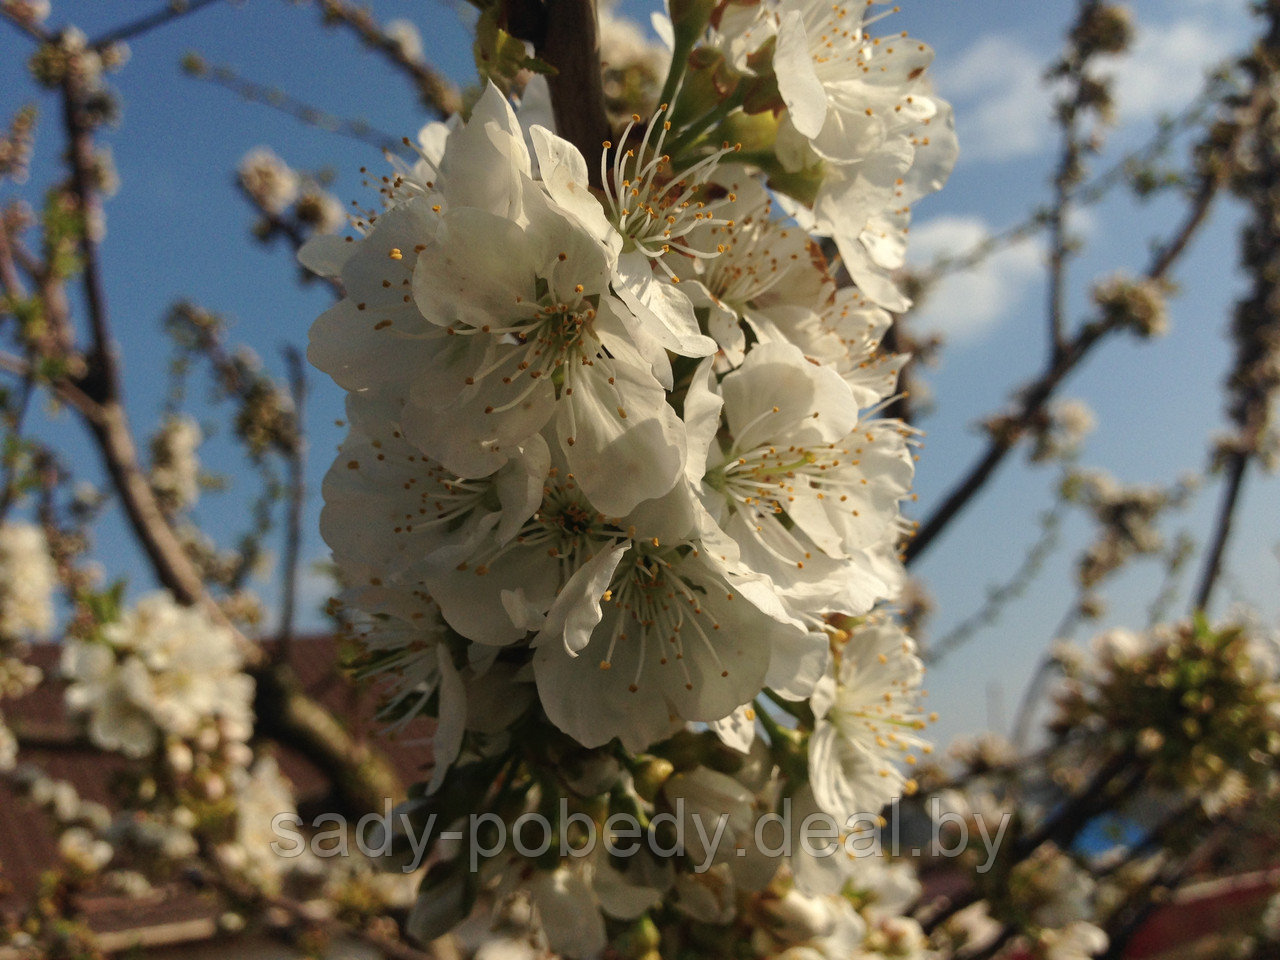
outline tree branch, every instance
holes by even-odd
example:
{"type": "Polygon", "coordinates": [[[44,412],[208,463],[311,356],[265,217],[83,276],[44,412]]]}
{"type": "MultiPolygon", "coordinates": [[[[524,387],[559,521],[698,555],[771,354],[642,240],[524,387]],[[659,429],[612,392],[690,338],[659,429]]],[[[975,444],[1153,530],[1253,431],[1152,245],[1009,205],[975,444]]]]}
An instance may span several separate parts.
{"type": "Polygon", "coordinates": [[[401,154],[405,150],[403,139],[378,129],[363,119],[346,118],[320,109],[279,88],[260,84],[241,75],[233,68],[225,65],[211,65],[198,54],[191,53],[183,61],[184,70],[192,77],[215,84],[247,101],[265,106],[290,116],[304,124],[367,144],[381,151],[401,154]]]}
{"type": "Polygon", "coordinates": [[[182,604],[191,605],[202,602],[220,619],[224,619],[204,588],[202,577],[175,534],[139,464],[136,445],[122,401],[119,363],[112,335],[92,224],[100,215],[100,205],[90,177],[94,159],[93,137],[83,115],[83,92],[76,71],[69,69],[63,82],[63,120],[69,143],[68,155],[71,168],[71,186],[83,220],[79,241],[83,288],[91,335],[87,369],[75,385],[93,402],[93,408],[82,410],[105,467],[121,500],[125,513],[159,580],[182,604]]]}
{"type": "Polygon", "coordinates": [[[598,158],[604,142],[611,139],[612,133],[606,110],[599,52],[597,19],[593,0],[510,0],[506,8],[513,34],[533,43],[538,57],[554,67],[556,72],[547,77],[557,134],[575,145],[586,159],[591,185],[600,187],[598,158]]]}
{"type": "Polygon", "coordinates": [[[1230,456],[1227,466],[1227,479],[1210,547],[1206,556],[1202,577],[1195,595],[1193,606],[1195,610],[1206,610],[1219,577],[1226,546],[1232,530],[1233,520],[1250,457],[1246,452],[1238,451],[1230,456]]]}
{"type": "Polygon", "coordinates": [[[343,812],[357,816],[372,812],[383,813],[387,802],[395,803],[404,797],[404,790],[397,775],[381,755],[355,740],[331,713],[304,692],[291,668],[282,663],[270,663],[252,672],[256,685],[254,710],[257,720],[255,734],[275,740],[297,751],[316,766],[329,780],[343,812]]]}
{"type": "MultiPolygon", "coordinates": [[[[1097,344],[1122,327],[1115,318],[1098,318],[1084,325],[1051,362],[1039,379],[1022,389],[1017,410],[1006,421],[1008,428],[992,434],[987,449],[906,544],[903,557],[908,565],[914,562],[969,503],[1020,440],[1034,420],[1042,411],[1061,383],[1089,354],[1097,344]]],[[[1202,179],[1183,222],[1170,240],[1154,257],[1145,274],[1147,281],[1163,280],[1206,218],[1221,185],[1219,174],[1206,174],[1202,179]]]]}
{"type": "Polygon", "coordinates": [[[1245,65],[1254,76],[1252,92],[1237,126],[1254,131],[1235,158],[1233,188],[1252,208],[1251,220],[1242,232],[1241,261],[1253,278],[1251,294],[1236,306],[1232,329],[1236,357],[1226,385],[1229,416],[1235,427],[1235,435],[1222,450],[1227,474],[1226,488],[1194,605],[1201,612],[1207,607],[1222,567],[1222,561],[1249,461],[1259,453],[1271,419],[1271,408],[1280,390],[1280,371],[1277,367],[1277,355],[1280,351],[1280,318],[1276,313],[1277,271],[1280,267],[1280,230],[1277,226],[1280,150],[1275,141],[1280,124],[1280,99],[1273,93],[1280,68],[1280,8],[1274,3],[1258,7],[1268,20],[1267,34],[1245,65]]]}
{"type": "Polygon", "coordinates": [[[390,63],[408,76],[417,89],[421,102],[442,119],[462,111],[462,101],[458,90],[438,72],[423,62],[406,57],[397,41],[385,32],[367,11],[345,0],[321,0],[320,5],[325,21],[343,26],[351,30],[366,45],[382,54],[390,63]]]}
{"type": "Polygon", "coordinates": [[[592,184],[598,187],[599,164],[592,161],[612,135],[604,100],[595,8],[593,0],[546,0],[547,29],[537,54],[556,68],[557,73],[548,78],[558,135],[575,144],[586,158],[592,184]]]}
{"type": "Polygon", "coordinates": [[[175,20],[196,12],[224,0],[169,0],[166,6],[149,15],[108,31],[90,43],[91,48],[100,50],[112,44],[134,38],[175,20]]]}
{"type": "Polygon", "coordinates": [[[24,18],[20,17],[5,7],[0,7],[0,17],[10,24],[16,29],[39,43],[48,43],[53,39],[52,35],[37,24],[24,18]]]}

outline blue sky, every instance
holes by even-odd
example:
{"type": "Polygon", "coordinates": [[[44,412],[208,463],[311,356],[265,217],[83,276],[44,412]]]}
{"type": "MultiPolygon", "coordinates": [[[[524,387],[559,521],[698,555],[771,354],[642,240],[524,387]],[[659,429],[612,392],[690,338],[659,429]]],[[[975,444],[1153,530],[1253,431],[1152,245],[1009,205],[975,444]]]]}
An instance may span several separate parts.
{"type": "MultiPolygon", "coordinates": [[[[125,358],[130,411],[143,433],[157,424],[168,354],[158,326],[168,304],[184,296],[233,319],[232,333],[278,371],[281,345],[304,343],[309,323],[330,301],[319,284],[301,288],[285,248],[265,249],[249,240],[250,213],[236,195],[232,171],[247,150],[267,144],[298,170],[332,170],[337,196],[371,202],[357,169],[384,163],[373,148],[308,127],[182,74],[178,62],[189,49],[340,115],[359,117],[396,135],[413,133],[426,120],[406,83],[344,33],[320,28],[315,9],[276,0],[215,6],[134,42],[131,63],[111,80],[125,102],[122,126],[102,137],[113,149],[123,188],[107,205],[108,236],[103,255],[108,297],[125,358]]],[[[905,0],[893,23],[934,45],[939,92],[955,102],[962,158],[947,190],[919,205],[914,235],[918,258],[963,247],[982,232],[1014,223],[1044,197],[1056,141],[1047,119],[1051,100],[1037,80],[1076,4],[1067,0],[905,0]]],[[[1230,303],[1244,288],[1235,268],[1238,210],[1223,207],[1176,274],[1184,293],[1171,304],[1172,332],[1157,343],[1112,342],[1069,381],[1062,395],[1087,398],[1099,418],[1082,460],[1132,482],[1165,482],[1180,472],[1204,469],[1208,435],[1224,424],[1218,388],[1231,354],[1224,336],[1230,303]]],[[[981,448],[972,423],[1001,406],[1012,388],[1035,372],[1045,353],[1041,251],[1034,243],[1002,253],[979,271],[948,281],[923,308],[919,322],[948,336],[949,348],[927,381],[938,402],[917,474],[922,515],[981,448]]],[[[940,741],[1005,719],[1070,598],[1070,561],[1089,536],[1087,523],[1072,522],[1041,580],[993,627],[933,672],[930,682],[940,741]]],[[[1114,64],[1123,130],[1111,140],[1101,163],[1144,140],[1161,111],[1175,111],[1193,95],[1204,68],[1242,46],[1249,34],[1245,0],[1140,0],[1133,5],[1139,29],[1133,55],[1114,64]]],[[[986,586],[1004,580],[1033,539],[1057,474],[1016,458],[918,566],[939,604],[932,631],[938,635],[981,603],[986,586]]],[[[1092,210],[1076,223],[1088,250],[1071,268],[1070,317],[1086,315],[1088,282],[1118,269],[1141,270],[1151,238],[1172,222],[1177,208],[1165,200],[1143,205],[1121,198],[1092,210]]],[[[1222,599],[1251,601],[1273,625],[1280,610],[1276,481],[1250,478],[1222,599]]],[[[420,27],[431,62],[462,83],[473,78],[464,5],[412,0],[373,0],[378,19],[407,18],[420,27]]],[[[0,32],[0,101],[6,116],[29,99],[42,108],[36,175],[21,193],[35,197],[61,146],[54,98],[33,89],[22,74],[28,42],[5,29],[0,32]]],[[[340,435],[341,393],[320,374],[313,374],[307,415],[312,447],[306,556],[325,556],[316,528],[319,483],[340,435]]],[[[203,500],[197,516],[230,544],[247,523],[245,480],[225,441],[215,436],[201,452],[211,468],[232,473],[232,491],[203,500]]],[[[54,24],[77,23],[90,35],[159,6],[159,0],[55,0],[54,24]]],[[[1108,622],[1141,627],[1159,573],[1150,562],[1107,592],[1113,603],[1108,622]]],[[[116,522],[103,525],[99,555],[110,572],[139,574],[138,558],[116,522]]],[[[1211,485],[1171,527],[1206,536],[1218,494],[1211,485]]],[[[41,425],[57,434],[72,458],[86,451],[76,425],[66,415],[41,425]]],[[[307,610],[314,610],[326,586],[309,577],[307,610]]],[[[644,21],[654,5],[627,1],[622,10],[644,21]]],[[[216,426],[217,414],[195,408],[201,421],[216,426]]]]}

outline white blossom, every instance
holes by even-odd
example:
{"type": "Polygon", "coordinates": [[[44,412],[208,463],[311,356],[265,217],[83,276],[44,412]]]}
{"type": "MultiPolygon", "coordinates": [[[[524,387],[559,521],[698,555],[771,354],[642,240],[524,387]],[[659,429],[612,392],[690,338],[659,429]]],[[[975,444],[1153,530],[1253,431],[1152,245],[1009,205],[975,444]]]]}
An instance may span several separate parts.
{"type": "Polygon", "coordinates": [[[774,63],[779,90],[789,110],[778,132],[777,149],[781,163],[790,170],[823,170],[810,224],[836,241],[846,268],[862,292],[879,305],[900,312],[910,304],[889,276],[903,265],[910,203],[941,186],[955,161],[956,149],[950,107],[931,93],[926,73],[933,52],[924,44],[905,35],[874,38],[867,28],[885,12],[864,20],[869,4],[820,3],[815,0],[785,0],[778,6],[778,37],[774,63]]]}
{"type": "Polygon", "coordinates": [[[65,862],[87,873],[95,873],[108,864],[114,855],[114,851],[111,845],[105,841],[94,836],[92,832],[82,827],[70,827],[62,832],[59,838],[59,853],[65,862]]]}
{"type": "Polygon", "coordinates": [[[175,509],[187,509],[195,504],[199,496],[199,464],[196,451],[204,438],[199,426],[190,416],[170,416],[152,440],[151,447],[152,457],[151,482],[158,495],[175,509]]]}
{"type": "Polygon", "coordinates": [[[278,815],[297,815],[292,786],[280,770],[273,756],[263,756],[249,769],[236,770],[233,779],[233,794],[235,805],[235,839],[220,846],[216,853],[222,862],[234,869],[261,890],[271,893],[277,893],[285,876],[294,871],[315,866],[305,849],[299,857],[285,858],[275,851],[280,838],[276,826],[278,815]]]}
{"type": "Polygon", "coordinates": [[[268,147],[260,146],[250,151],[241,159],[237,173],[239,183],[251,199],[269,214],[280,214],[293,202],[297,195],[300,183],[298,175],[268,147]]]}
{"type": "Polygon", "coordinates": [[[69,640],[62,655],[62,673],[70,682],[65,695],[69,710],[87,717],[89,735],[98,746],[136,757],[152,752],[164,734],[186,739],[197,736],[203,726],[217,721],[224,736],[234,740],[246,740],[252,731],[253,680],[242,671],[243,658],[231,629],[216,623],[200,608],[179,606],[167,592],[150,595],[102,629],[102,641],[69,640]]]}
{"type": "Polygon", "coordinates": [[[835,369],[812,363],[791,343],[769,342],[756,345],[739,369],[726,375],[714,391],[710,378],[696,378],[689,397],[697,399],[698,420],[687,413],[692,437],[707,438],[706,472],[701,478],[704,502],[752,568],[768,575],[797,613],[815,615],[842,605],[847,612],[862,613],[878,600],[896,594],[900,576],[894,555],[900,522],[898,502],[908,494],[912,473],[908,434],[896,422],[861,420],[852,390],[835,369]],[[717,441],[717,400],[722,401],[729,442],[717,441]]]}
{"type": "Polygon", "coordinates": [[[1076,921],[1063,928],[1042,930],[1034,943],[1035,955],[1044,960],[1089,960],[1102,954],[1107,948],[1109,940],[1105,932],[1089,922],[1076,921]]]}
{"type": "Polygon", "coordinates": [[[16,763],[19,746],[15,737],[5,722],[4,717],[0,713],[0,772],[7,772],[12,770],[16,763]]]}
{"type": "Polygon", "coordinates": [[[916,752],[928,747],[918,732],[926,725],[917,701],[924,668],[916,655],[914,642],[893,621],[875,618],[853,631],[838,651],[833,672],[812,702],[817,722],[809,742],[810,780],[819,807],[839,820],[855,814],[873,814],[911,789],[908,776],[900,769],[899,761],[913,762],[916,752]]]}
{"type": "Polygon", "coordinates": [[[811,896],[794,887],[777,900],[767,904],[765,910],[770,933],[783,942],[784,948],[772,955],[779,960],[844,960],[857,955],[866,933],[866,924],[850,902],[842,896],[811,896]]]}
{"type": "Polygon", "coordinates": [[[422,62],[424,49],[421,35],[413,22],[403,18],[396,18],[387,22],[384,28],[385,34],[393,41],[399,54],[405,59],[412,62],[422,62]]]}
{"type": "Polygon", "coordinates": [[[18,521],[6,521],[0,528],[0,641],[25,638],[43,638],[52,631],[54,624],[53,593],[58,583],[57,572],[43,530],[35,525],[18,521]]]}

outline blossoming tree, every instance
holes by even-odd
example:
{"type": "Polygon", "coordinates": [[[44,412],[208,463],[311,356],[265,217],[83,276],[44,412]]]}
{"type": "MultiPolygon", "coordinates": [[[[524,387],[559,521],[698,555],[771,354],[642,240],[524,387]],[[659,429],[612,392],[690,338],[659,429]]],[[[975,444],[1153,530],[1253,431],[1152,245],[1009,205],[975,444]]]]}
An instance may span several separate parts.
{"type": "MultiPolygon", "coordinates": [[[[123,42],[213,3],[181,2],[91,39],[33,0],[3,0],[3,19],[30,43],[31,72],[61,103],[66,169],[38,214],[18,199],[5,208],[0,239],[6,439],[0,530],[0,694],[18,706],[0,724],[0,771],[58,824],[61,860],[31,904],[0,926],[0,947],[21,956],[103,956],[78,907],[85,890],[186,882],[216,899],[225,931],[269,923],[313,954],[353,939],[388,957],[1122,957],[1161,896],[1193,876],[1226,829],[1254,829],[1273,801],[1280,732],[1278,665],[1261,627],[1205,619],[1244,473],[1269,464],[1276,365],[1274,156],[1280,4],[1260,4],[1266,37],[1211,93],[1186,186],[1187,211],[1144,275],[1099,283],[1095,316],[1072,331],[1053,300],[1051,362],[1008,412],[987,420],[988,452],[922,522],[905,514],[919,441],[906,379],[932,345],[912,339],[909,308],[951,264],[905,269],[912,204],[943,186],[958,155],[950,105],[933,90],[930,47],[902,29],[912,10],[803,0],[674,0],[653,19],[657,39],[588,0],[476,0],[476,84],[461,95],[427,63],[416,31],[337,0],[319,2],[324,18],[387,57],[439,118],[387,149],[349,220],[318,178],[301,176],[265,147],[245,157],[237,178],[265,240],[284,238],[334,301],[312,324],[305,356],[345,394],[345,437],[324,479],[320,525],[336,577],[329,611],[352,683],[377,692],[384,735],[427,728],[420,782],[401,785],[391,767],[300,686],[290,664],[303,494],[303,362],[294,352],[285,386],[232,347],[216,314],[183,302],[166,319],[178,349],[174,393],[199,363],[234,407],[232,431],[263,478],[262,518],[282,499],[286,532],[279,636],[260,637],[260,609],[248,590],[267,525],[232,551],[192,522],[202,430],[175,405],[140,457],[103,289],[104,197],[114,185],[97,138],[116,106],[105,76],[125,63],[123,42]],[[1091,653],[1056,647],[1028,697],[1029,710],[1052,678],[1051,722],[1031,753],[989,740],[934,760],[921,659],[962,643],[959,634],[920,650],[920,588],[906,570],[1026,437],[1034,459],[1066,462],[1091,414],[1054,396],[1060,381],[1115,332],[1159,333],[1168,277],[1217,195],[1231,189],[1251,209],[1243,259],[1256,285],[1235,316],[1238,363],[1227,388],[1235,436],[1220,447],[1227,488],[1189,620],[1101,633],[1091,653]],[[89,801],[41,768],[21,698],[56,681],[82,743],[122,759],[115,807],[89,801]],[[298,750],[327,774],[343,857],[316,845],[275,754],[298,750]],[[92,563],[95,524],[117,506],[150,564],[143,596],[105,582],[92,563]],[[35,397],[79,417],[103,465],[104,490],[77,487],[77,464],[27,426],[35,397]],[[58,678],[31,665],[32,643],[60,639],[58,678]],[[1087,840],[1110,822],[1115,841],[1087,840]]],[[[1110,102],[1095,59],[1126,47],[1131,21],[1120,7],[1083,0],[1056,75],[1064,149],[1050,210],[1027,224],[1051,234],[1050,287],[1059,291],[1071,249],[1063,221],[1086,191],[1086,163],[1110,102]]],[[[1083,558],[1071,623],[1092,617],[1098,585],[1134,556],[1163,550],[1154,523],[1181,491],[1141,491],[1068,468],[1062,497],[1096,517],[1101,534],[1083,558]]],[[[188,71],[315,122],[315,110],[190,57],[188,71]]],[[[19,111],[0,145],[0,178],[26,177],[35,119],[19,111]]]]}

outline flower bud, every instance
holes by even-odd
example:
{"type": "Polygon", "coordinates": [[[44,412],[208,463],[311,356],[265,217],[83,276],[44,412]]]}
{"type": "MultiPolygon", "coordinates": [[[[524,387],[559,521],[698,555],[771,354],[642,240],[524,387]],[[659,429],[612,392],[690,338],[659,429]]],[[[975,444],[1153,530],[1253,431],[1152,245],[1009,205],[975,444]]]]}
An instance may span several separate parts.
{"type": "Polygon", "coordinates": [[[638,766],[633,774],[635,789],[638,795],[648,802],[652,802],[657,796],[662,786],[674,772],[674,766],[670,761],[660,757],[650,757],[638,766]]]}

